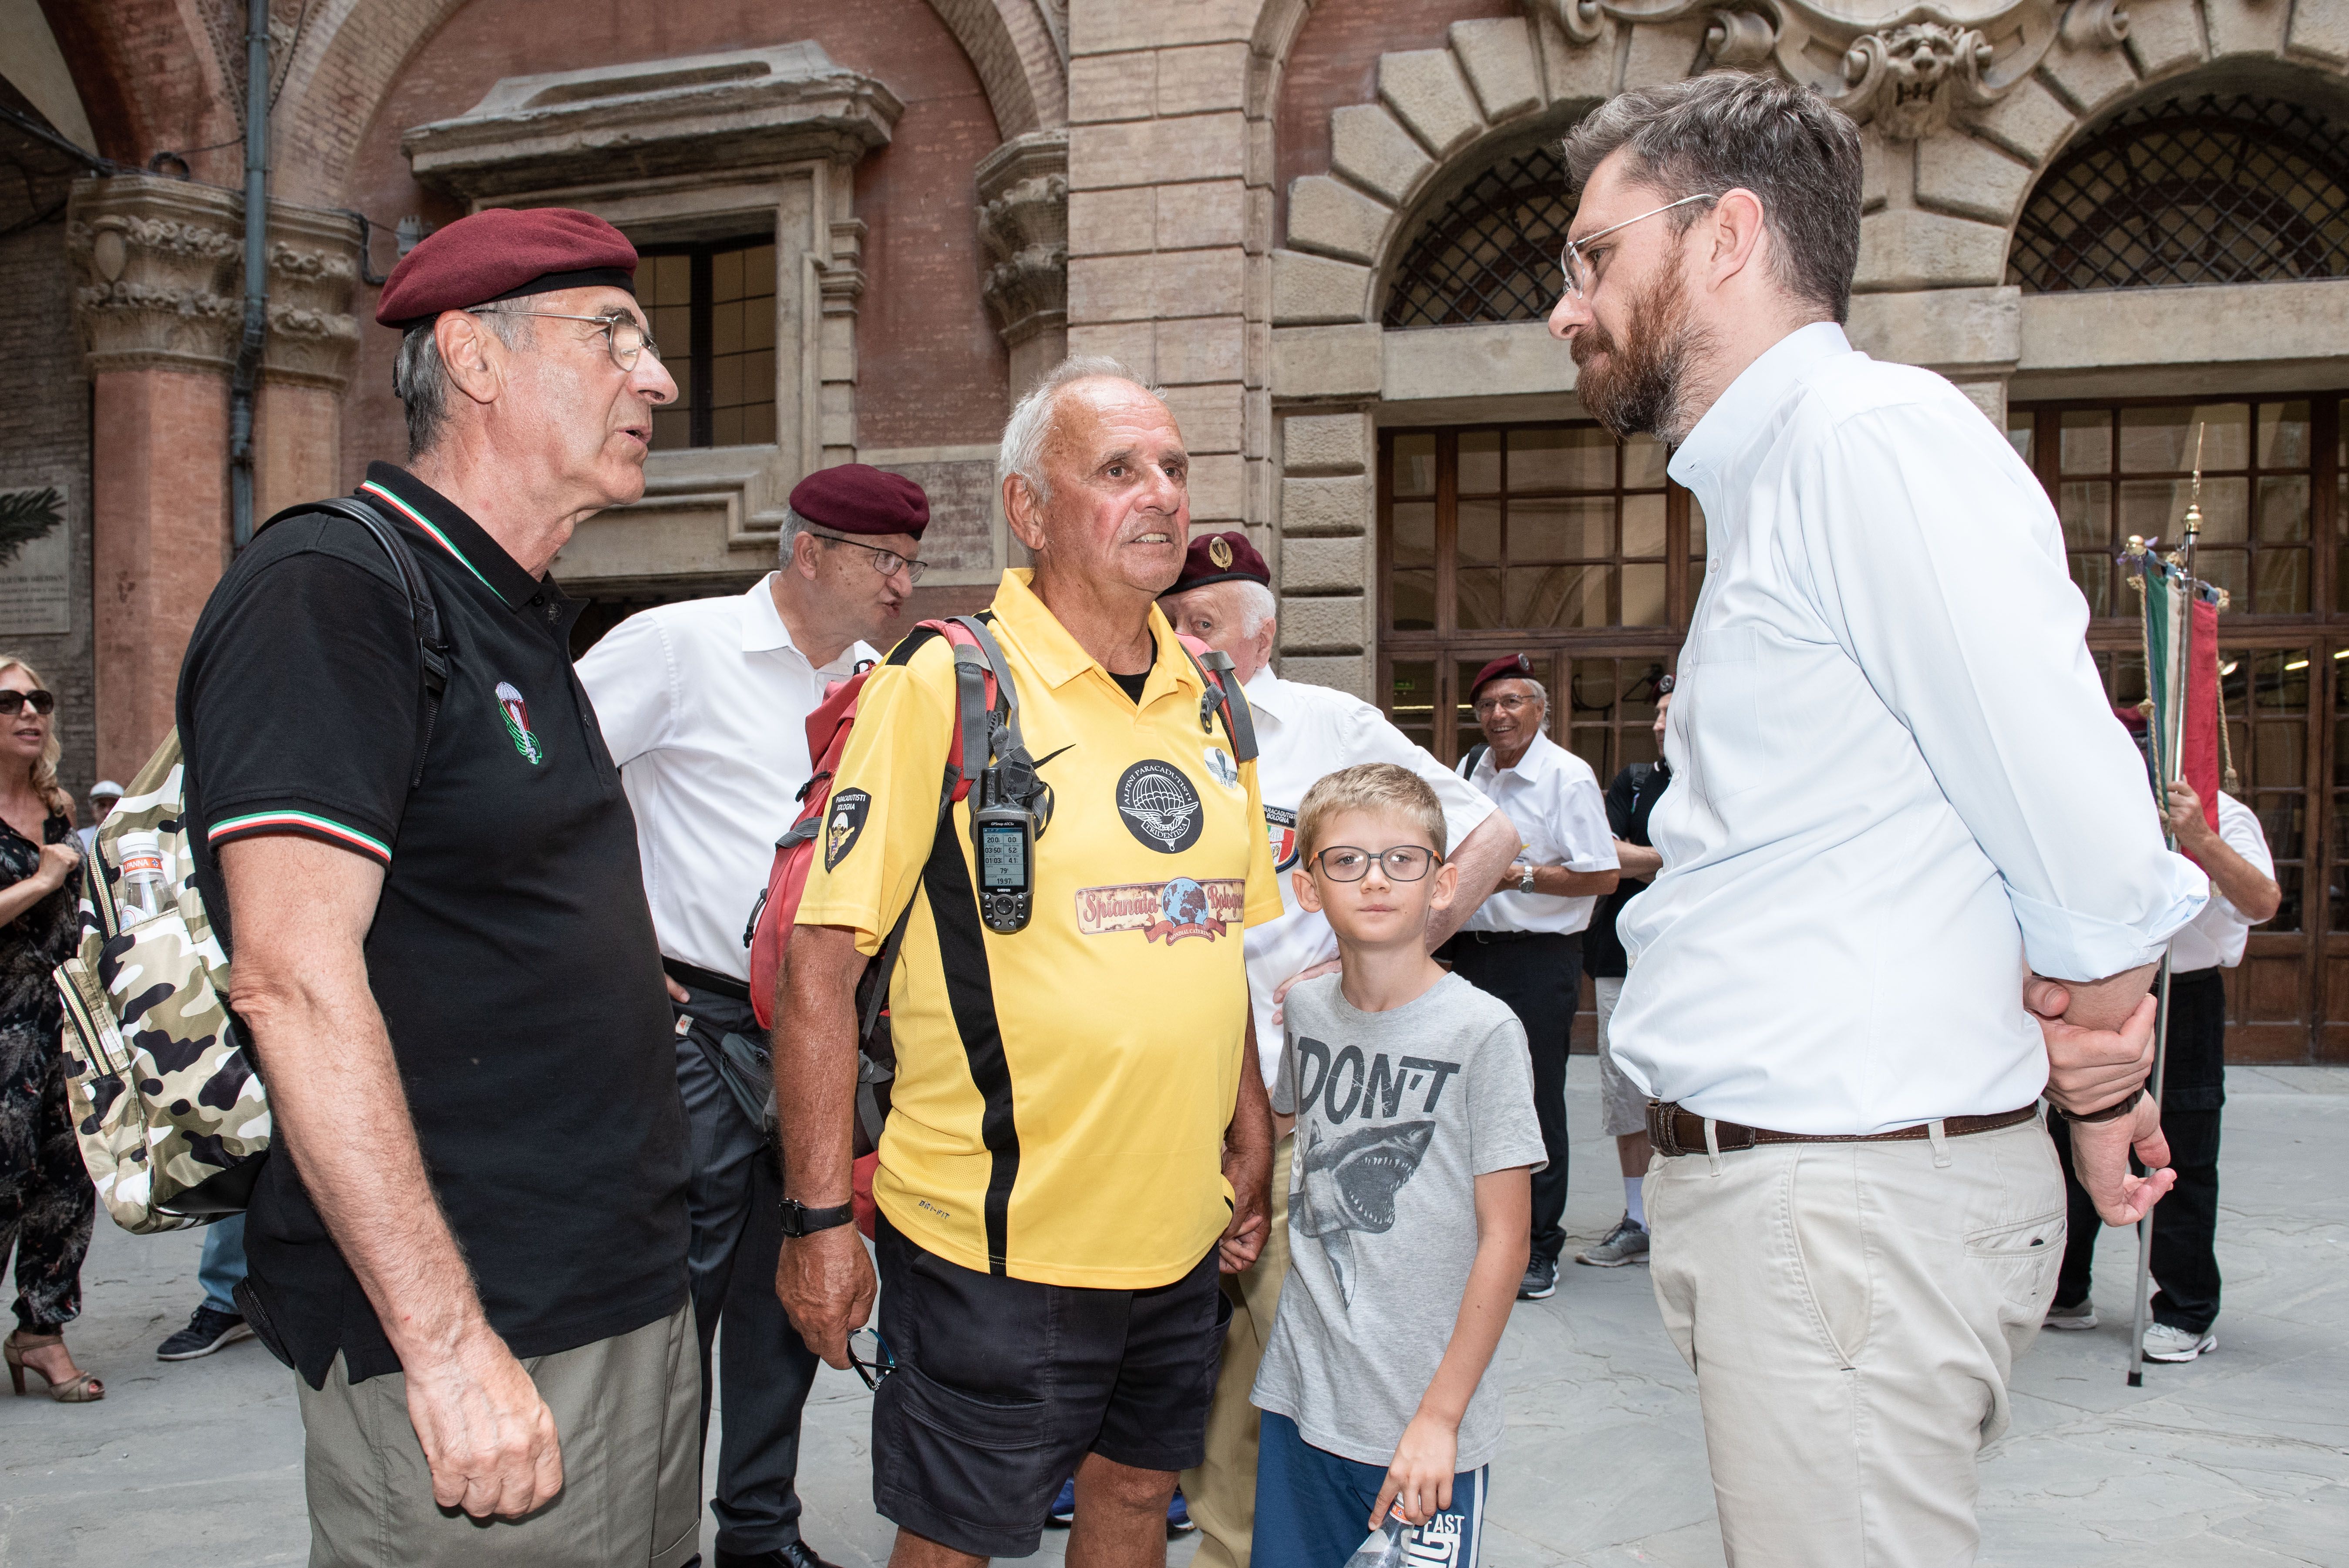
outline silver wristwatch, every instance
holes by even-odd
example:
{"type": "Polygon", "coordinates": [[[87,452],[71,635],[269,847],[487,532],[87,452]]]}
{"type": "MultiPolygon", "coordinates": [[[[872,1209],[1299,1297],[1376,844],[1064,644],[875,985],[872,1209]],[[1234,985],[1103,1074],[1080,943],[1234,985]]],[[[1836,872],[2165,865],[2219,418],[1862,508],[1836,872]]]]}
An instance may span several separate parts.
{"type": "Polygon", "coordinates": [[[1526,893],[1535,892],[1535,866],[1526,862],[1523,867],[1517,883],[1520,892],[1526,893]]]}

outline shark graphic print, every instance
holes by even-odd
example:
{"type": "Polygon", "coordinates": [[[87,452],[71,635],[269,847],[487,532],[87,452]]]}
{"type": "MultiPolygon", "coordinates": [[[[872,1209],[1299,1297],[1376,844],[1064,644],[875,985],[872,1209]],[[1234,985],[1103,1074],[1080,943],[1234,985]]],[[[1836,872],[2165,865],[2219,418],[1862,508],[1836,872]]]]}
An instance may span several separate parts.
{"type": "MultiPolygon", "coordinates": [[[[1478,1244],[1476,1187],[1488,1175],[1520,1182],[1544,1158],[1524,1029],[1505,1004],[1453,975],[1439,979],[1416,999],[1379,1012],[1358,1011],[1346,1001],[1337,975],[1302,982],[1288,993],[1274,1109],[1296,1117],[1288,1182],[1290,1267],[1252,1397],[1259,1408],[1290,1417],[1308,1444],[1364,1464],[1388,1464],[1450,1341],[1478,1244]]],[[[1458,1469],[1488,1463],[1504,1430],[1496,1388],[1478,1388],[1460,1426],[1458,1469]]]]}

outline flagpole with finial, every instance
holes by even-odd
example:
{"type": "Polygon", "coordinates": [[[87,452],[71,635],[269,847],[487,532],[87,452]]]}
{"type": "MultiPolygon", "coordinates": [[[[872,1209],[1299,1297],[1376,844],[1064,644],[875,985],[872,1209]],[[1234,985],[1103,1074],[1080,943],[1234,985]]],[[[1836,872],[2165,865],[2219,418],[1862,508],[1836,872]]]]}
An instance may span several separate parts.
{"type": "MultiPolygon", "coordinates": [[[[2182,543],[2168,556],[2187,599],[2185,657],[2177,661],[2190,683],[2192,665],[2193,596],[2197,591],[2196,553],[2203,518],[2199,503],[2205,425],[2198,424],[2195,456],[2182,543]]],[[[2131,1350],[2127,1380],[2129,1387],[2142,1387],[2143,1350],[2149,1304],[2152,1213],[2150,1210],[2137,1224],[2139,1245],[2135,1279],[2131,1350]]],[[[2156,977],[2157,1013],[2153,1060],[2146,1088],[2158,1107],[2161,1102],[2168,1032],[2170,1017],[2170,957],[2166,949],[2156,977]]],[[[2174,851],[2178,841],[2168,824],[2168,737],[2158,725],[2155,729],[2158,758],[2154,772],[2158,804],[2162,816],[2166,846],[2174,851]]],[[[2183,694],[2178,704],[2180,732],[2188,699],[2183,694]]],[[[2184,762],[2180,739],[2178,767],[2184,762]]]]}

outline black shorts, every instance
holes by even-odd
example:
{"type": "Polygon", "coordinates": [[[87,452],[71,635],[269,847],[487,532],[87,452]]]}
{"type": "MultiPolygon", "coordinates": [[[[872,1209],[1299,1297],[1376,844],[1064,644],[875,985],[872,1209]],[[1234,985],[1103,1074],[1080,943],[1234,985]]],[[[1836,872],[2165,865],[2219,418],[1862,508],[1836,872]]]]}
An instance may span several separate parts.
{"type": "Polygon", "coordinates": [[[1215,1250],[1172,1284],[1133,1291],[1050,1285],[972,1271],[929,1253],[897,1232],[883,1215],[876,1222],[881,1331],[897,1368],[880,1386],[873,1408],[874,1494],[876,1511],[909,1531],[955,1550],[980,1556],[1026,1556],[1036,1551],[1054,1496],[1088,1452],[1138,1469],[1174,1471],[1197,1465],[1205,1457],[1204,1433],[1230,1305],[1220,1288],[1215,1250]]]}

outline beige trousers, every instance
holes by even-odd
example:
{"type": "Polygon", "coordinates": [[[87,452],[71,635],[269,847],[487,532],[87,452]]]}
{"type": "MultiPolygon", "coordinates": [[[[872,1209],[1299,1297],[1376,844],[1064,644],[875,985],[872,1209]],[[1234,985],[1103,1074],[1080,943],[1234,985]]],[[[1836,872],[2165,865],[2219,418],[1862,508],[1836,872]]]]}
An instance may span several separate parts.
{"type": "Polygon", "coordinates": [[[1253,1522],[1260,1416],[1250,1398],[1257,1370],[1272,1333],[1281,1288],[1288,1265],[1287,1222],[1294,1135],[1279,1140],[1271,1166],[1268,1237],[1256,1263],[1241,1274],[1223,1276],[1223,1290],[1235,1305],[1221,1353],[1218,1379],[1206,1429],[1203,1464],[1183,1472],[1180,1484],[1191,1518],[1198,1524],[1202,1539],[1193,1561],[1194,1568],[1248,1568],[1253,1522]]]}
{"type": "Polygon", "coordinates": [[[295,1378],[305,1438],[305,1489],[312,1526],[311,1568],[683,1568],[699,1552],[699,1356],[691,1307],[626,1334],[523,1363],[555,1419],[564,1467],[564,1488],[552,1503],[520,1522],[480,1521],[434,1503],[429,1471],[407,1408],[404,1375],[382,1375],[352,1386],[339,1355],[319,1391],[295,1378]]]}
{"type": "Polygon", "coordinates": [[[1957,1568],[1975,1561],[1977,1453],[2008,1426],[2011,1364],[2036,1332],[2052,1296],[2065,1242],[2064,1194],[2051,1140],[2039,1120],[1998,1131],[1932,1141],[1775,1145],[1718,1156],[1658,1157],[1644,1181],[1653,1237],[1652,1279],[1667,1330],[1695,1371],[1725,1554],[1732,1568],[1957,1568]]]}

